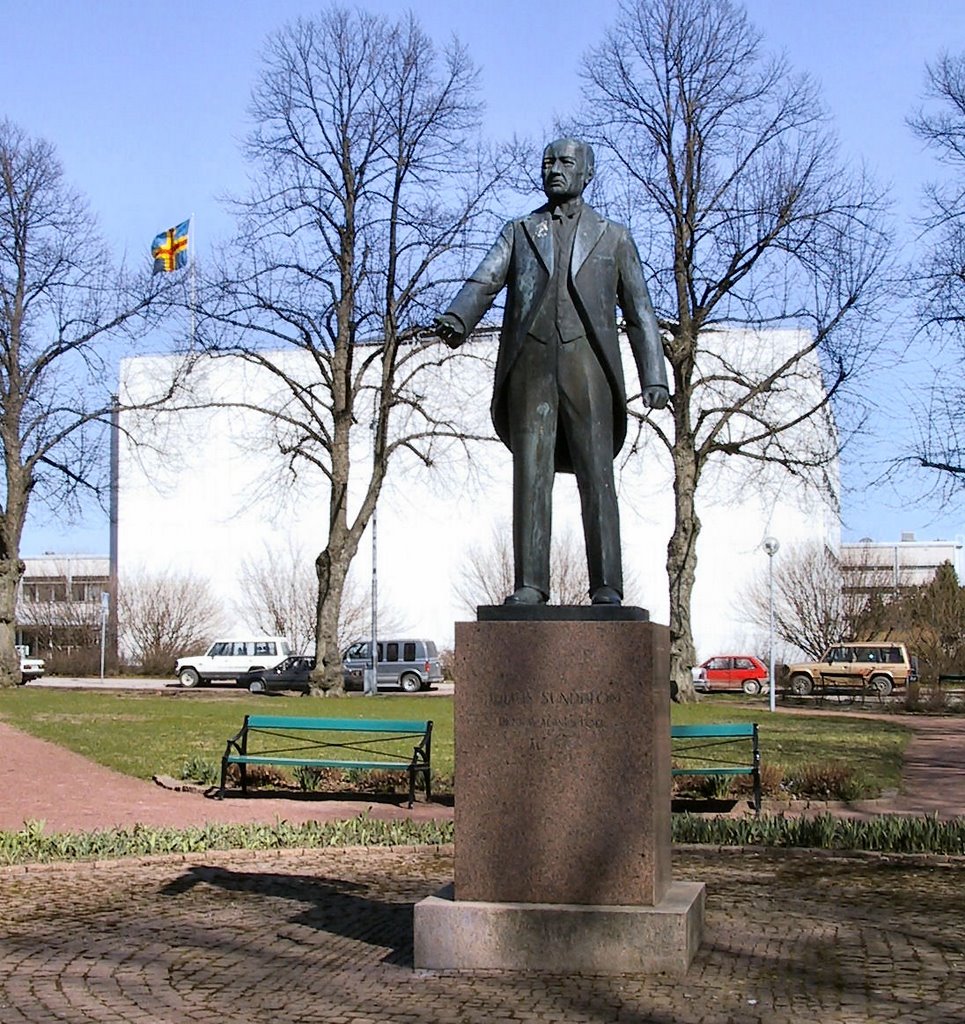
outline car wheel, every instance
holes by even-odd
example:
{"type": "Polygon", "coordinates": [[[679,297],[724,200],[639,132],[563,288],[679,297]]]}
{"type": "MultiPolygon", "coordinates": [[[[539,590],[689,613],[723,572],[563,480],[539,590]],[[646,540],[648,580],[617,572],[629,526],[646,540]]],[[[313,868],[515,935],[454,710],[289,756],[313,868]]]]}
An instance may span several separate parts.
{"type": "Polygon", "coordinates": [[[192,688],[198,686],[200,682],[200,677],[196,669],[192,668],[185,668],[180,672],[179,677],[180,684],[184,687],[192,688]]]}
{"type": "Polygon", "coordinates": [[[758,695],[761,691],[761,685],[759,681],[755,679],[748,679],[743,681],[742,688],[744,693],[750,695],[758,695]]]}
{"type": "Polygon", "coordinates": [[[870,682],[872,686],[877,692],[879,696],[883,698],[889,696],[893,689],[893,680],[887,676],[882,675],[878,675],[871,678],[870,682]]]}
{"type": "Polygon", "coordinates": [[[263,694],[267,692],[267,687],[263,679],[254,679],[249,683],[248,688],[249,692],[253,694],[263,694]]]}
{"type": "Polygon", "coordinates": [[[405,673],[400,680],[400,685],[402,690],[407,693],[416,693],[421,691],[422,687],[422,681],[420,677],[413,673],[405,673]]]}
{"type": "Polygon", "coordinates": [[[793,694],[797,696],[807,696],[812,692],[813,686],[813,681],[810,676],[803,674],[795,674],[790,681],[790,689],[793,694]]]}

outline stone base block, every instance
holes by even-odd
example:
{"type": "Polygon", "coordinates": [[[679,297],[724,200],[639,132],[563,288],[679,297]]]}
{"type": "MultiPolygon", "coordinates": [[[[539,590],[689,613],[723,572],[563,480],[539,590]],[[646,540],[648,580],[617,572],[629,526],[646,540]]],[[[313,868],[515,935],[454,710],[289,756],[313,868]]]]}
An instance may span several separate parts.
{"type": "Polygon", "coordinates": [[[648,906],[605,906],[478,902],[454,900],[452,886],[416,904],[414,911],[414,963],[416,968],[473,970],[492,969],[538,971],[553,974],[618,974],[629,973],[685,975],[701,941],[704,921],[705,888],[702,883],[673,882],[661,902],[648,906]]]}

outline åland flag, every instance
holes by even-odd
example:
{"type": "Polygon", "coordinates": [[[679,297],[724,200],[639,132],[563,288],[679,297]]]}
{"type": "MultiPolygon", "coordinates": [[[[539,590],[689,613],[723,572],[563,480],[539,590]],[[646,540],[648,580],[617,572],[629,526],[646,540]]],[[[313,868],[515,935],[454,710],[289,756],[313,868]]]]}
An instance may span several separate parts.
{"type": "Polygon", "coordinates": [[[153,241],[151,251],[154,258],[153,273],[174,271],[187,265],[188,259],[189,226],[190,219],[157,235],[153,241]]]}

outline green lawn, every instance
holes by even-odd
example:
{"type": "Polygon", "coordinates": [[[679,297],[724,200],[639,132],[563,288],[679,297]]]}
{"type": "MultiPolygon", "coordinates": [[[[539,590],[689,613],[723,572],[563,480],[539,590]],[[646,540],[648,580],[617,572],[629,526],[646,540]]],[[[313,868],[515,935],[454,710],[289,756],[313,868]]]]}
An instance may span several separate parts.
{"type": "Polygon", "coordinates": [[[433,720],[432,761],[435,772],[451,774],[453,761],[452,702],[448,697],[428,698],[393,694],[370,697],[355,695],[314,701],[296,696],[255,697],[243,692],[213,693],[176,690],[164,695],[151,694],[20,688],[0,691],[0,719],[15,727],[58,744],[126,774],[148,780],[156,773],[180,777],[183,764],[195,755],[220,764],[226,740],[240,729],[245,714],[262,714],[369,719],[378,718],[433,720]]]}
{"type": "Polygon", "coordinates": [[[892,721],[857,717],[852,711],[830,716],[801,715],[779,709],[772,714],[766,706],[751,708],[724,697],[705,698],[695,705],[673,705],[672,714],[674,724],[718,722],[758,722],[762,762],[779,765],[787,772],[793,772],[805,765],[841,762],[850,765],[856,774],[875,780],[881,789],[898,788],[903,755],[912,733],[897,717],[892,721]]]}
{"type": "MultiPolygon", "coordinates": [[[[152,694],[20,688],[0,691],[0,719],[18,728],[54,742],[119,771],[145,780],[158,773],[179,777],[184,763],[195,756],[219,763],[227,738],[238,731],[245,713],[280,714],[300,716],[414,719],[433,718],[433,769],[444,776],[453,774],[452,698],[446,697],[410,697],[395,694],[364,698],[359,695],[323,700],[283,696],[262,699],[243,692],[172,691],[163,695],[152,694]]],[[[851,712],[835,716],[805,716],[781,711],[772,715],[765,706],[753,707],[735,700],[706,698],[696,705],[672,706],[674,723],[759,721],[763,761],[792,771],[808,763],[842,762],[886,788],[898,786],[902,755],[911,733],[899,721],[862,720],[851,712]]]]}

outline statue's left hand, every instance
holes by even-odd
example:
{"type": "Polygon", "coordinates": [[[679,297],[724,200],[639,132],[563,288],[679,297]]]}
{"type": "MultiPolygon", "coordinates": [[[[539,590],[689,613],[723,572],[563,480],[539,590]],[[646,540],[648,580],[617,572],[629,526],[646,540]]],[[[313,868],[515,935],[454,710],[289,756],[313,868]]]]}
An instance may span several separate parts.
{"type": "Polygon", "coordinates": [[[643,388],[642,393],[642,399],[645,407],[653,409],[662,409],[668,404],[669,398],[669,393],[667,388],[660,385],[651,385],[643,388]]]}

